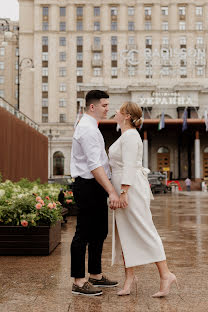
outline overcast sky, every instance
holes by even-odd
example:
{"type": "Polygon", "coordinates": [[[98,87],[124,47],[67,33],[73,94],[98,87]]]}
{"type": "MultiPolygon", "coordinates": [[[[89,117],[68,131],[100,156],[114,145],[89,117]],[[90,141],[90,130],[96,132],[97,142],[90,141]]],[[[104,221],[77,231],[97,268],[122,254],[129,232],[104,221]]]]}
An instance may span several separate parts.
{"type": "Polygon", "coordinates": [[[12,20],[18,20],[19,18],[19,5],[18,0],[0,0],[0,18],[10,18],[12,20]]]}

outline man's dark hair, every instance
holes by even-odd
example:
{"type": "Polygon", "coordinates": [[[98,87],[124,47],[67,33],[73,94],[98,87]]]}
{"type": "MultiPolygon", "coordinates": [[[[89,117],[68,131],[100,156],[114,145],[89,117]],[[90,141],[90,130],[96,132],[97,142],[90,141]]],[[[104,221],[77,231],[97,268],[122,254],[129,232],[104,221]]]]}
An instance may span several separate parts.
{"type": "Polygon", "coordinates": [[[105,98],[109,98],[109,96],[106,92],[99,90],[92,90],[87,93],[85,98],[86,102],[86,109],[88,109],[91,103],[92,104],[96,104],[100,99],[105,98]]]}

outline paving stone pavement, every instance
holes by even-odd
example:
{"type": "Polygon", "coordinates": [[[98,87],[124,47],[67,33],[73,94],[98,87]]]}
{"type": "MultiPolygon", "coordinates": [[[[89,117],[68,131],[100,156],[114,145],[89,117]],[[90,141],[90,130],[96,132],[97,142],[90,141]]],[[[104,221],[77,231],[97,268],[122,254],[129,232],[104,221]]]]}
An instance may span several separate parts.
{"type": "MultiPolygon", "coordinates": [[[[154,299],[150,296],[159,289],[159,276],[155,265],[151,264],[137,267],[136,272],[138,279],[138,285],[129,296],[121,297],[116,296],[117,288],[104,290],[104,295],[93,298],[71,295],[72,280],[70,278],[70,245],[75,227],[75,217],[68,217],[68,223],[62,226],[62,242],[50,256],[42,257],[29,257],[18,256],[0,257],[0,312],[23,312],[27,311],[34,312],[82,312],[86,311],[93,312],[144,312],[148,311],[155,312],[208,312],[208,195],[191,192],[188,196],[184,193],[156,195],[151,205],[154,222],[163,241],[170,269],[177,275],[180,287],[180,293],[174,286],[167,297],[159,299],[154,299]]],[[[121,266],[111,266],[111,214],[110,212],[109,225],[109,234],[104,246],[103,255],[103,270],[108,276],[119,281],[121,287],[124,279],[124,272],[121,266]]]]}

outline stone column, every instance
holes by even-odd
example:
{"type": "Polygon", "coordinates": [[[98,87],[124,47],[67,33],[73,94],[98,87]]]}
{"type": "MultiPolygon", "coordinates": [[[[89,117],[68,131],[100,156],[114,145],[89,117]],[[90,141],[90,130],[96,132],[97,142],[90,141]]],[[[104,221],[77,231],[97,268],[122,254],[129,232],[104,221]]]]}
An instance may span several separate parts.
{"type": "Polygon", "coordinates": [[[169,30],[177,30],[178,28],[178,13],[177,4],[175,3],[171,3],[169,6],[169,11],[168,16],[169,22],[168,20],[169,24],[169,30]]]}
{"type": "Polygon", "coordinates": [[[59,31],[59,9],[58,5],[54,5],[56,4],[52,5],[51,5],[49,9],[49,23],[51,31],[59,31]]]}
{"type": "Polygon", "coordinates": [[[152,29],[157,31],[161,29],[161,11],[160,4],[156,3],[158,4],[154,4],[154,6],[152,6],[152,29]]]}
{"type": "Polygon", "coordinates": [[[127,16],[128,18],[127,11],[127,6],[124,4],[120,4],[120,9],[118,23],[119,30],[123,31],[127,31],[128,29],[128,21],[127,16]]]}
{"type": "Polygon", "coordinates": [[[148,142],[147,135],[147,131],[144,131],[144,135],[143,146],[143,167],[148,168],[148,142]]]}
{"type": "Polygon", "coordinates": [[[135,14],[135,30],[144,30],[144,5],[141,3],[136,3],[135,14]]]}
{"type": "Polygon", "coordinates": [[[103,4],[101,7],[101,30],[104,31],[109,31],[110,27],[110,13],[109,6],[107,4],[103,4]]]}
{"type": "Polygon", "coordinates": [[[200,146],[199,131],[196,131],[195,138],[195,179],[200,179],[200,146]]]}

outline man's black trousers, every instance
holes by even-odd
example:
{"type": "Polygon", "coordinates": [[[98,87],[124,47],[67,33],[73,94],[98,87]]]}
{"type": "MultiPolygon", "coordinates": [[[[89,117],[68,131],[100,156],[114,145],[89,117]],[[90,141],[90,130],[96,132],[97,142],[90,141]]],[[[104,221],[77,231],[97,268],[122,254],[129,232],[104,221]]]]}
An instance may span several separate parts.
{"type": "Polygon", "coordinates": [[[95,179],[84,179],[78,176],[73,185],[73,192],[76,203],[78,207],[77,223],[75,235],[74,235],[71,246],[71,276],[77,278],[81,278],[85,277],[85,260],[86,248],[88,245],[88,272],[92,274],[98,274],[102,272],[101,264],[101,260],[103,244],[108,232],[108,218],[107,193],[95,179]]]}

